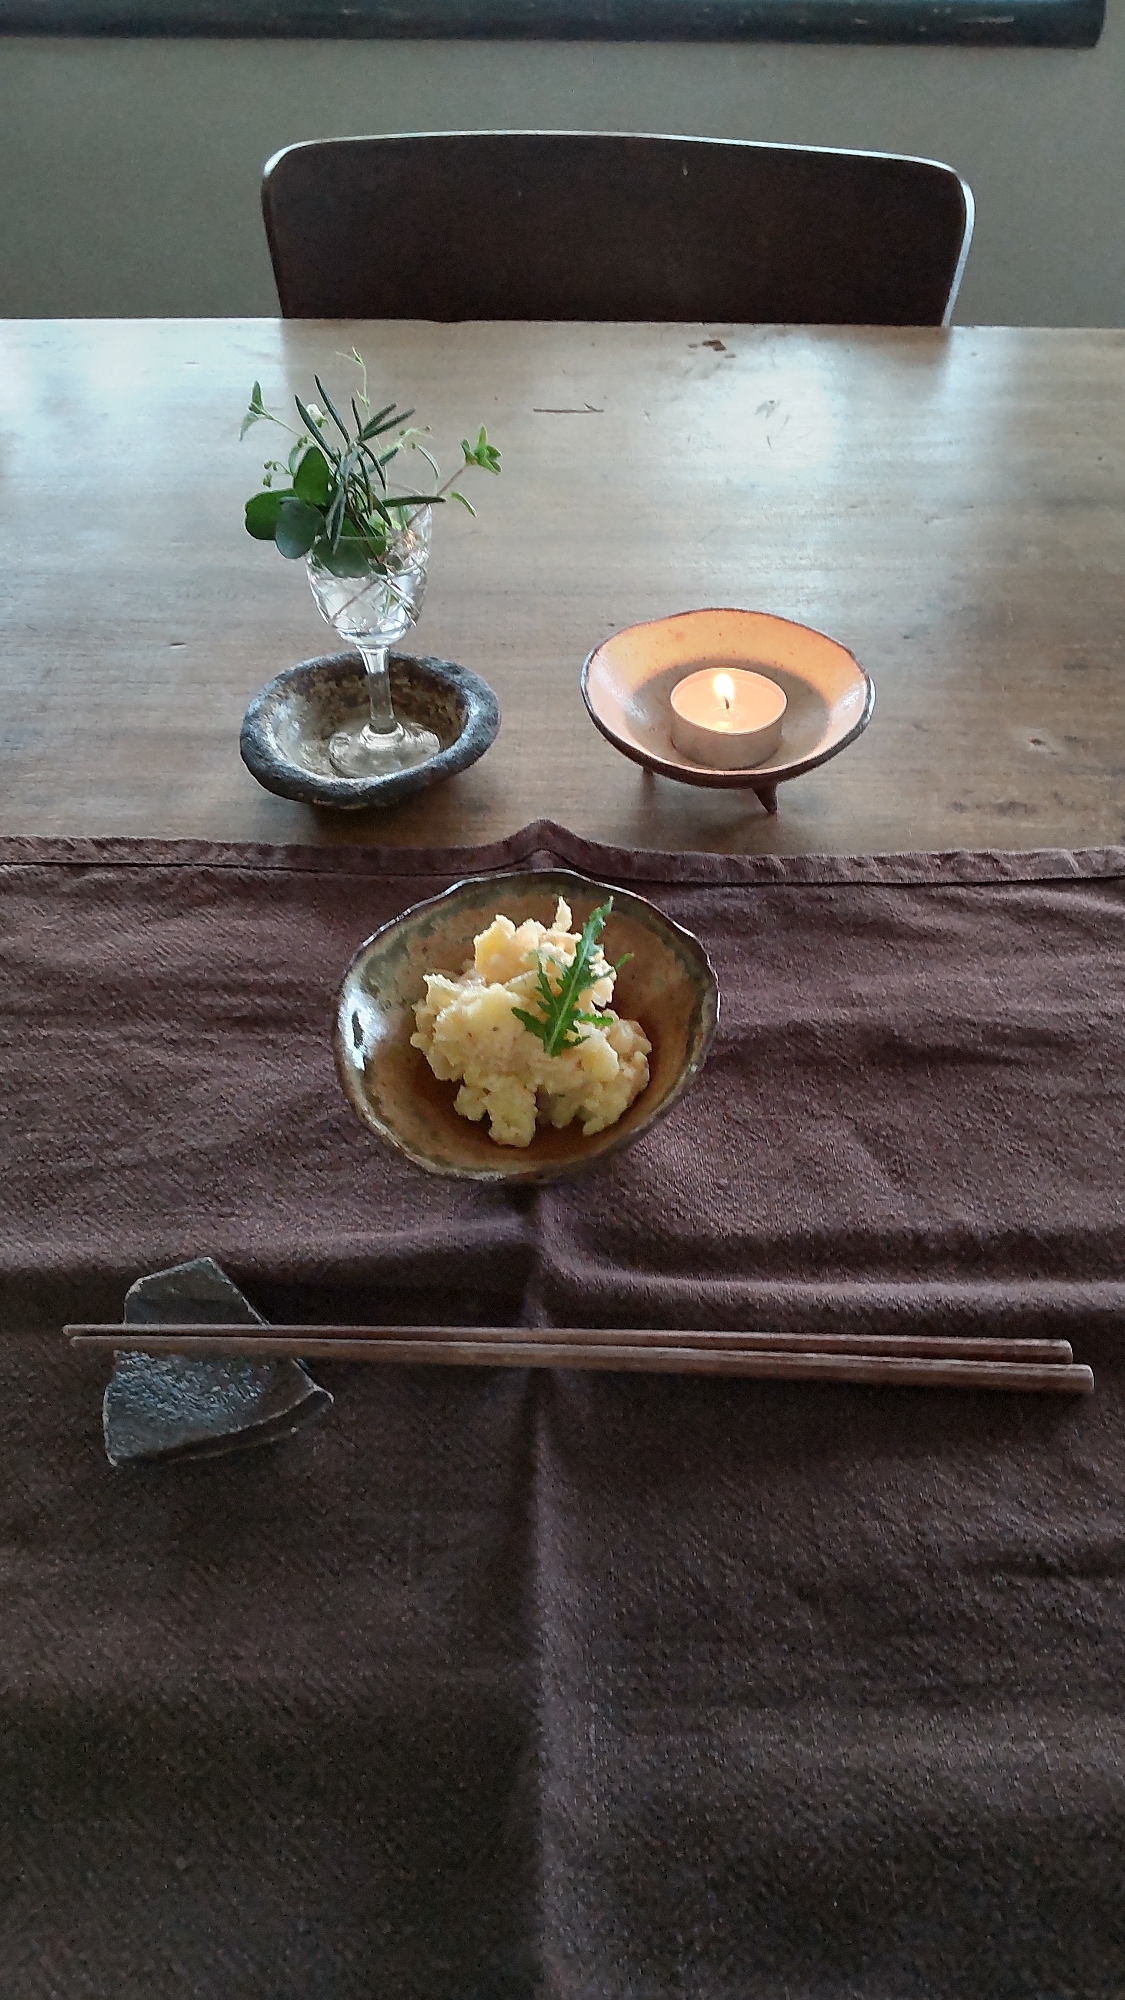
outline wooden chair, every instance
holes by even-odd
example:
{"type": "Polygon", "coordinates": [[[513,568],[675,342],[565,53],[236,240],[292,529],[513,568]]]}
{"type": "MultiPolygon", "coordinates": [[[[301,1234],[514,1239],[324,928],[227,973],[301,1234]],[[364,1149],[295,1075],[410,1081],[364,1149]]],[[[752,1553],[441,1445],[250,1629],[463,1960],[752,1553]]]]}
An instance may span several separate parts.
{"type": "Polygon", "coordinates": [[[285,317],[747,322],[918,325],[948,324],[972,236],[973,200],[969,187],[948,166],[907,157],[710,139],[566,133],[500,132],[333,139],[293,145],[276,154],[263,172],[263,210],[282,311],[285,317]]]}

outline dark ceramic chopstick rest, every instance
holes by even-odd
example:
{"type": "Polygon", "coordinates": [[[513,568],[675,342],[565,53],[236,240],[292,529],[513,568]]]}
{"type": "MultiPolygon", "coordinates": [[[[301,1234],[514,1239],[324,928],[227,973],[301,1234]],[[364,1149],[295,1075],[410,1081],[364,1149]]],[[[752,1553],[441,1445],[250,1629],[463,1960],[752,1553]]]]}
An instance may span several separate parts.
{"type": "MultiPolygon", "coordinates": [[[[332,1405],[332,1395],[320,1387],[298,1360],[199,1360],[119,1352],[102,1403],[106,1455],[114,1466],[136,1461],[217,1456],[289,1437],[332,1405]]],[[[123,1318],[134,1327],[191,1322],[202,1326],[235,1322],[259,1328],[266,1324],[216,1262],[205,1256],[141,1278],[127,1292],[123,1318]]]]}

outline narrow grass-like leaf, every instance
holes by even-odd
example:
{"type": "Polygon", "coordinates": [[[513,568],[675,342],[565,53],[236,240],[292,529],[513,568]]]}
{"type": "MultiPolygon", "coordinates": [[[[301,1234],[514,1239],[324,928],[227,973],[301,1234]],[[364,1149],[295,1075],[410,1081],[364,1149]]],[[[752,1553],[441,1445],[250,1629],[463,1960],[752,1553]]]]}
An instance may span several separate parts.
{"type": "Polygon", "coordinates": [[[386,421],[378,422],[374,419],[365,429],[365,438],[382,435],[400,425],[405,425],[408,419],[415,413],[413,408],[400,412],[393,412],[393,405],[389,411],[380,413],[380,417],[385,417],[386,421]]]}
{"type": "Polygon", "coordinates": [[[395,404],[386,406],[365,421],[360,431],[360,437],[364,441],[376,434],[389,417],[392,424],[399,420],[394,417],[395,404]]]}
{"type": "Polygon", "coordinates": [[[338,467],[341,455],[325,436],[323,425],[315,420],[307,406],[296,396],[294,400],[302,422],[333,465],[338,467]]]}
{"type": "Polygon", "coordinates": [[[324,387],[319,376],[314,375],[315,385],[325,407],[344,439],[346,445],[351,445],[352,439],[330,396],[324,387]]]}

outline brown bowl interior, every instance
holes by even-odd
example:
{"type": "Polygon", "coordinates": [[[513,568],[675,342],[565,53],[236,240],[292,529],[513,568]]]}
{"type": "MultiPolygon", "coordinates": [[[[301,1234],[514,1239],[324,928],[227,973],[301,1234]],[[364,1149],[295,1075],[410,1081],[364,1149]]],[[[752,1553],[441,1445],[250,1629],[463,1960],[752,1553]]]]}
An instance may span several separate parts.
{"type": "Polygon", "coordinates": [[[604,734],[632,759],[668,777],[703,786],[745,786],[755,778],[776,783],[824,762],[860,733],[870,715],[873,692],[868,674],[841,644],[814,630],[769,614],[731,609],[689,612],[625,629],[603,642],[587,659],[582,688],[592,717],[604,734]],[[716,671],[734,666],[764,674],[781,688],[788,699],[780,740],[773,754],[749,770],[710,770],[687,756],[672,743],[670,698],[673,687],[690,672],[713,666],[716,671]]]}
{"type": "Polygon", "coordinates": [[[642,898],[560,871],[477,878],[407,912],[364,945],[345,974],[338,1001],[334,1045],[341,1084],[361,1121],[430,1172],[491,1181],[545,1181],[582,1169],[632,1140],[664,1113],[702,1067],[717,1013],[717,983],[700,945],[642,898]],[[452,1108],[458,1085],[435,1078],[421,1052],[410,1046],[414,1003],[423,996],[425,972],[461,973],[472,954],[473,939],[500,911],[518,924],[530,916],[549,924],[560,894],[570,903],[576,928],[611,894],[615,903],[603,937],[609,959],[632,954],[619,973],[614,1002],[617,1012],[639,1020],[652,1044],[649,1085],[616,1125],[588,1139],[578,1126],[539,1132],[527,1149],[497,1146],[487,1135],[487,1122],[469,1123],[452,1108]]]}

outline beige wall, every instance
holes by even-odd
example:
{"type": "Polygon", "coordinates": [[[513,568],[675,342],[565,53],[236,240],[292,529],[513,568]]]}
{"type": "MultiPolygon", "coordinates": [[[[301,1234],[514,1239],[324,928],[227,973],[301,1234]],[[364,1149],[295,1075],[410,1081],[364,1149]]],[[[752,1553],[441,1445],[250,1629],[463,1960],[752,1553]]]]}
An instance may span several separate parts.
{"type": "Polygon", "coordinates": [[[964,322],[1125,325],[1125,0],[1109,0],[1110,16],[1099,48],[1090,52],[650,44],[0,40],[0,316],[269,314],[276,303],[257,203],[259,168],[277,147],[301,138],[358,132],[507,126],[696,133],[905,151],[949,160],[970,180],[977,196],[977,233],[957,315],[964,322]]]}

